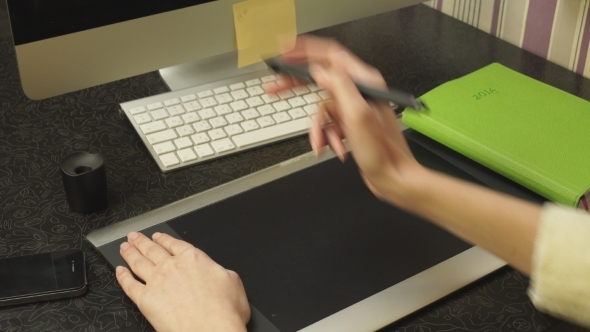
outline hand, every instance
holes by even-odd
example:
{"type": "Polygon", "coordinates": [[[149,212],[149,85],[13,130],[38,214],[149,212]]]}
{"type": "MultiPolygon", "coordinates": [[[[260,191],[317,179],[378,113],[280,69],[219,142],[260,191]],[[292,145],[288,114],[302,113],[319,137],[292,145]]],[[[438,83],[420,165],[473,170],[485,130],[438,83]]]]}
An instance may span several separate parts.
{"type": "Polygon", "coordinates": [[[160,233],[153,233],[153,241],[141,233],[132,232],[128,236],[128,241],[121,244],[120,253],[135,274],[145,282],[144,284],[136,280],[127,268],[118,265],[116,272],[116,276],[123,289],[157,331],[246,331],[245,324],[250,320],[250,309],[241,279],[234,271],[227,270],[215,262],[203,252],[188,243],[160,233]]]}
{"type": "MultiPolygon", "coordinates": [[[[386,89],[386,82],[377,70],[364,63],[350,52],[334,41],[308,36],[298,37],[295,48],[283,55],[284,62],[307,62],[310,66],[310,72],[317,83],[332,95],[332,100],[323,104],[318,114],[314,116],[309,135],[312,147],[317,154],[321,154],[323,146],[327,143],[342,161],[348,153],[341,139],[346,138],[351,147],[352,153],[360,169],[365,182],[375,195],[390,202],[404,207],[408,201],[406,193],[411,181],[425,171],[414,158],[399,128],[396,115],[387,103],[366,102],[352,81],[386,89]]],[[[288,77],[281,77],[274,92],[300,83],[288,77]]]]}

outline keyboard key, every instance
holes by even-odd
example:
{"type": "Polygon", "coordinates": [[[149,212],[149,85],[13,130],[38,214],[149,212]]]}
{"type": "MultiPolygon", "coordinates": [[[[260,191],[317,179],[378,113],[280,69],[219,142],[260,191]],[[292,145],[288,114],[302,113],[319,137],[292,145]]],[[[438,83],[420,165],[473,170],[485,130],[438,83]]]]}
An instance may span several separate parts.
{"type": "Polygon", "coordinates": [[[259,106],[264,105],[264,101],[259,97],[258,96],[254,97],[246,99],[246,101],[250,107],[254,108],[259,106]]]}
{"type": "Polygon", "coordinates": [[[195,152],[202,158],[213,155],[214,153],[213,149],[207,144],[203,144],[194,147],[195,152]]]}
{"type": "Polygon", "coordinates": [[[129,113],[132,115],[134,115],[145,112],[147,111],[146,107],[140,106],[142,107],[136,107],[129,110],[129,113]]]}
{"type": "Polygon", "coordinates": [[[272,106],[279,112],[287,110],[291,108],[290,104],[286,101],[278,101],[280,102],[273,103],[272,106]]]}
{"type": "Polygon", "coordinates": [[[171,152],[176,150],[176,148],[172,142],[168,141],[163,143],[153,145],[153,147],[156,153],[159,155],[166,153],[171,152]]]}
{"type": "Polygon", "coordinates": [[[235,149],[236,148],[234,144],[230,139],[226,138],[211,143],[212,147],[218,152],[216,153],[220,153],[235,149]]]}
{"type": "Polygon", "coordinates": [[[198,121],[200,122],[193,123],[193,128],[198,132],[203,132],[212,129],[211,125],[206,121],[198,121]]]}
{"type": "Polygon", "coordinates": [[[257,110],[260,114],[264,116],[264,115],[268,115],[274,113],[275,113],[275,109],[270,105],[264,105],[259,107],[258,106],[257,110]]]}
{"type": "Polygon", "coordinates": [[[269,75],[261,78],[262,82],[269,83],[267,82],[271,82],[277,80],[277,77],[274,75],[269,75]]]}
{"type": "Polygon", "coordinates": [[[184,104],[184,108],[185,108],[187,112],[191,112],[199,110],[202,108],[198,101],[192,101],[184,104]]]}
{"type": "Polygon", "coordinates": [[[163,108],[164,106],[161,102],[157,102],[155,103],[154,103],[147,105],[148,110],[152,111],[153,110],[160,109],[158,108],[163,108]]]}
{"type": "Polygon", "coordinates": [[[256,110],[252,109],[249,109],[241,112],[242,115],[245,119],[250,120],[259,117],[260,115],[256,110]]]}
{"type": "Polygon", "coordinates": [[[181,105],[177,105],[169,107],[168,106],[167,110],[171,116],[173,116],[183,114],[185,113],[185,110],[183,106],[181,105]]]}
{"type": "Polygon", "coordinates": [[[162,131],[155,133],[147,135],[146,134],[146,138],[151,145],[174,139],[178,137],[176,133],[173,129],[167,129],[169,130],[162,131]]]}
{"type": "Polygon", "coordinates": [[[191,138],[195,145],[198,145],[204,143],[211,141],[210,140],[209,136],[205,133],[197,133],[199,134],[192,135],[191,138]]]}
{"type": "Polygon", "coordinates": [[[217,105],[217,103],[216,99],[212,97],[208,97],[200,100],[200,104],[204,107],[212,107],[217,105]]]}
{"type": "Polygon", "coordinates": [[[185,163],[189,161],[195,160],[198,158],[192,149],[183,149],[183,150],[176,151],[179,158],[185,163]]]}
{"type": "Polygon", "coordinates": [[[273,103],[281,100],[280,99],[276,94],[265,94],[261,96],[263,100],[267,103],[273,103]]]}
{"type": "Polygon", "coordinates": [[[312,93],[308,94],[303,96],[303,97],[305,101],[309,104],[316,103],[322,101],[322,98],[320,97],[315,93],[312,93]]]}
{"type": "Polygon", "coordinates": [[[214,95],[213,91],[209,90],[205,91],[204,91],[197,93],[198,98],[202,99],[205,98],[210,97],[214,95]]]}
{"type": "Polygon", "coordinates": [[[290,116],[285,112],[282,112],[275,114],[272,116],[273,118],[277,123],[281,123],[286,122],[291,120],[290,116]]]}
{"type": "Polygon", "coordinates": [[[165,119],[165,121],[168,127],[173,128],[184,125],[184,123],[180,117],[176,116],[171,118],[165,119]]]}
{"type": "Polygon", "coordinates": [[[248,104],[245,102],[241,100],[233,102],[230,105],[235,112],[236,110],[236,112],[244,110],[248,108],[248,104]]]}
{"type": "Polygon", "coordinates": [[[241,126],[244,130],[244,131],[248,132],[259,129],[260,127],[257,122],[253,121],[255,120],[250,120],[242,123],[241,122],[241,126]]]}
{"type": "Polygon", "coordinates": [[[233,91],[246,88],[246,85],[245,84],[240,82],[241,83],[238,83],[230,85],[230,89],[233,91]]]}
{"type": "Polygon", "coordinates": [[[225,116],[226,120],[231,124],[239,123],[245,120],[244,119],[239,113],[232,113],[225,116]]]}
{"type": "Polygon", "coordinates": [[[256,96],[264,94],[266,92],[259,86],[253,86],[246,89],[246,90],[250,96],[256,96]]]}
{"type": "Polygon", "coordinates": [[[320,90],[320,87],[315,83],[311,83],[307,85],[308,89],[312,92],[315,92],[320,90]]]}
{"type": "Polygon", "coordinates": [[[200,111],[198,111],[198,115],[203,119],[207,119],[212,118],[218,116],[216,112],[212,109],[208,108],[200,111]]]}
{"type": "Polygon", "coordinates": [[[277,87],[278,86],[277,83],[273,82],[269,82],[271,83],[265,83],[261,85],[263,89],[263,90],[268,91],[277,87]]]}
{"type": "Polygon", "coordinates": [[[195,132],[191,126],[190,125],[186,125],[176,129],[177,132],[180,137],[190,136],[191,135],[195,133],[195,132]]]}
{"type": "Polygon", "coordinates": [[[226,132],[221,128],[217,129],[215,129],[208,132],[208,135],[212,138],[210,139],[214,141],[216,140],[227,137],[226,132]]]}
{"type": "Polygon", "coordinates": [[[193,112],[189,113],[182,115],[182,118],[184,122],[189,124],[200,120],[200,118],[197,113],[193,112]]]}
{"type": "Polygon", "coordinates": [[[302,118],[307,116],[307,113],[301,108],[295,108],[293,109],[288,111],[289,115],[294,119],[302,118]]]}
{"type": "Polygon", "coordinates": [[[306,86],[297,86],[290,89],[298,96],[304,95],[311,92],[310,91],[306,86]]]}
{"type": "Polygon", "coordinates": [[[180,104],[181,100],[177,98],[173,98],[175,99],[172,99],[164,101],[164,104],[167,108],[168,107],[180,104]]]}
{"type": "Polygon", "coordinates": [[[240,90],[232,91],[231,93],[232,97],[236,100],[246,99],[247,98],[251,96],[244,90],[242,89],[240,90]]]}
{"type": "Polygon", "coordinates": [[[135,122],[139,125],[147,123],[152,121],[152,118],[146,112],[145,114],[141,114],[134,116],[134,118],[135,122]]]}
{"type": "Polygon", "coordinates": [[[193,146],[193,143],[189,137],[184,137],[174,140],[174,144],[176,145],[177,149],[182,149],[193,146]]]}
{"type": "Polygon", "coordinates": [[[263,128],[271,126],[275,124],[276,122],[269,116],[265,116],[258,119],[257,120],[258,124],[263,128]]]}
{"type": "Polygon", "coordinates": [[[310,125],[310,122],[308,118],[303,118],[284,123],[237,135],[233,136],[232,139],[236,145],[240,148],[263,142],[270,141],[296,133],[305,133],[310,125]]]}
{"type": "Polygon", "coordinates": [[[174,152],[162,155],[159,157],[164,166],[167,167],[179,164],[180,162],[174,153],[172,153],[174,152]]]}
{"type": "Polygon", "coordinates": [[[169,117],[169,115],[167,111],[163,109],[160,109],[150,112],[151,115],[154,120],[160,120],[169,117]]]}
{"type": "Polygon", "coordinates": [[[307,105],[307,104],[303,98],[299,97],[295,97],[288,100],[289,103],[293,108],[298,107],[299,107],[307,105]]]}
{"type": "Polygon", "coordinates": [[[221,87],[220,87],[213,90],[214,93],[217,94],[221,94],[226,93],[230,91],[229,87],[225,86],[221,87]]]}
{"type": "Polygon", "coordinates": [[[166,124],[162,121],[155,121],[153,122],[147,123],[140,126],[140,128],[144,134],[149,134],[163,130],[167,129],[167,128],[166,124]]]}
{"type": "Polygon", "coordinates": [[[228,103],[233,101],[233,100],[232,96],[228,93],[222,93],[224,94],[216,95],[215,98],[219,104],[223,104],[228,103]]]}
{"type": "Polygon", "coordinates": [[[319,105],[315,104],[311,104],[313,105],[308,105],[304,107],[304,109],[308,115],[312,115],[316,114],[319,110],[319,105]]]}
{"type": "Polygon", "coordinates": [[[185,103],[196,100],[197,98],[198,97],[194,94],[191,94],[181,97],[181,101],[184,103],[185,103]]]}
{"type": "Polygon", "coordinates": [[[233,124],[226,127],[224,129],[228,135],[228,136],[232,136],[238,134],[243,133],[243,129],[237,124],[233,124]]]}
{"type": "Polygon", "coordinates": [[[252,79],[254,80],[250,80],[245,82],[248,87],[254,86],[256,85],[260,85],[262,82],[258,79],[252,79]]]}
{"type": "Polygon", "coordinates": [[[279,92],[277,94],[280,98],[284,100],[285,99],[289,99],[295,97],[295,95],[292,91],[287,89],[279,92]]]}
{"type": "Polygon", "coordinates": [[[224,105],[220,105],[215,107],[214,109],[217,114],[221,116],[221,115],[225,115],[233,112],[233,110],[229,105],[225,104],[224,105]]]}
{"type": "Polygon", "coordinates": [[[209,122],[212,126],[214,128],[218,128],[226,126],[228,123],[225,119],[224,117],[220,116],[221,117],[216,117],[209,120],[209,122]]]}

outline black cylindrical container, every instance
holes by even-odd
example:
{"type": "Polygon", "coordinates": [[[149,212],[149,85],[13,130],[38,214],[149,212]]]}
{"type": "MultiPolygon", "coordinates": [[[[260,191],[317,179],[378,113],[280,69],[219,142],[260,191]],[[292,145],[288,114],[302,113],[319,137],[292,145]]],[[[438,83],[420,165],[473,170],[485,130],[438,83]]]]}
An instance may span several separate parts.
{"type": "Polygon", "coordinates": [[[74,152],[63,159],[60,164],[60,168],[67,198],[69,204],[71,209],[76,212],[87,213],[105,209],[107,205],[107,182],[104,158],[101,154],[93,154],[86,152],[74,152]]]}

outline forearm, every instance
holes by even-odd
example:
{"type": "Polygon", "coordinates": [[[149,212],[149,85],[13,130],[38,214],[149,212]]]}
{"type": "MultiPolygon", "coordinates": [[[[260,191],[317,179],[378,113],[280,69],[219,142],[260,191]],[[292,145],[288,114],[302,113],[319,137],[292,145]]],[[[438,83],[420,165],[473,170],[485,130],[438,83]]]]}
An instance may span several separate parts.
{"type": "Polygon", "coordinates": [[[431,221],[468,242],[478,245],[501,258],[517,269],[527,274],[531,273],[531,260],[533,248],[541,213],[541,206],[537,205],[467,182],[433,171],[424,169],[410,187],[406,207],[411,211],[431,221]]]}

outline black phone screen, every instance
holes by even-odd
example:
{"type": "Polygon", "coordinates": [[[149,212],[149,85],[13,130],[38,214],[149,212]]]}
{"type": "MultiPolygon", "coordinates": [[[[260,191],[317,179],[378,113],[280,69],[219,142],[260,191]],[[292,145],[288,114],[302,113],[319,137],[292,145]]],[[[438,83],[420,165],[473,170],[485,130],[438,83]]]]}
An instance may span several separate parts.
{"type": "Polygon", "coordinates": [[[11,298],[52,292],[83,287],[86,284],[83,252],[79,250],[66,250],[64,251],[36,254],[24,256],[0,259],[0,299],[11,298]]]}
{"type": "Polygon", "coordinates": [[[0,260],[0,298],[15,297],[30,294],[40,293],[57,290],[57,282],[54,271],[51,253],[40,254],[9,258],[0,260]]]}

